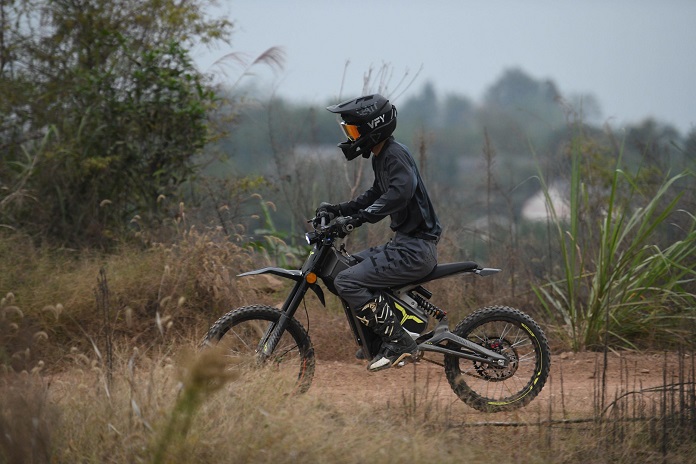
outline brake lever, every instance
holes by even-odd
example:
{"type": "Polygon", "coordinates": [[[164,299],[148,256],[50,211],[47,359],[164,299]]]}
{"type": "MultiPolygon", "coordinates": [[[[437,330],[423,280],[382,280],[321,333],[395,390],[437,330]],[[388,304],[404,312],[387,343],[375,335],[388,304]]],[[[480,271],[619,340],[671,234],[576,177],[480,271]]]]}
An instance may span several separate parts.
{"type": "Polygon", "coordinates": [[[327,218],[325,214],[320,214],[311,219],[307,220],[307,222],[312,224],[316,230],[317,229],[323,231],[330,227],[327,223],[327,218]]]}

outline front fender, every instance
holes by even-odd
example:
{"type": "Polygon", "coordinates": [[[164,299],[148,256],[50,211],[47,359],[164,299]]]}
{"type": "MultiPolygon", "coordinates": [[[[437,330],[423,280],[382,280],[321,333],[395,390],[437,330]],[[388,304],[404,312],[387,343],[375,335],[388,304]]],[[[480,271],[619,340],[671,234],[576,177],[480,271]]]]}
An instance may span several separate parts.
{"type": "MultiPolygon", "coordinates": [[[[265,274],[272,274],[280,277],[287,278],[296,282],[300,282],[303,281],[303,276],[301,270],[291,270],[274,267],[267,267],[260,269],[246,272],[238,275],[238,277],[265,274]]],[[[323,291],[318,284],[314,283],[315,284],[309,284],[310,288],[314,291],[322,304],[322,305],[326,306],[323,291]]]]}

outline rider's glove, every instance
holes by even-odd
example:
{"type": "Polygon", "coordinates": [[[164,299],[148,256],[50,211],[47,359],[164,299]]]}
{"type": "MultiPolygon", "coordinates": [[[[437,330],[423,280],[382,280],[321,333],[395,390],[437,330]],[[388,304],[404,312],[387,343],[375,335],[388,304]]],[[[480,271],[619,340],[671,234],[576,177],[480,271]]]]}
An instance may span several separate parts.
{"type": "Polygon", "coordinates": [[[316,211],[316,217],[326,216],[330,220],[335,218],[341,216],[340,208],[339,205],[331,204],[326,202],[322,202],[319,206],[316,211]]]}
{"type": "Polygon", "coordinates": [[[339,237],[344,237],[365,222],[364,218],[359,214],[355,214],[357,215],[351,216],[339,217],[335,223],[340,229],[339,237]]]}

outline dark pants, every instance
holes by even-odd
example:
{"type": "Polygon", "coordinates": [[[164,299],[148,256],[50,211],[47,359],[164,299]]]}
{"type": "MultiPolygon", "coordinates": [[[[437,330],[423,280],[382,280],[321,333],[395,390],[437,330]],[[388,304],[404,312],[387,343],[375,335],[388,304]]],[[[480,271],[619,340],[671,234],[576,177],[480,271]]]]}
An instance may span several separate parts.
{"type": "Polygon", "coordinates": [[[343,271],[336,276],[334,283],[339,295],[347,302],[350,308],[354,311],[363,307],[366,303],[375,298],[380,289],[403,285],[426,276],[433,270],[437,262],[436,242],[408,236],[397,232],[394,237],[386,244],[364,250],[353,255],[361,262],[343,271]]]}

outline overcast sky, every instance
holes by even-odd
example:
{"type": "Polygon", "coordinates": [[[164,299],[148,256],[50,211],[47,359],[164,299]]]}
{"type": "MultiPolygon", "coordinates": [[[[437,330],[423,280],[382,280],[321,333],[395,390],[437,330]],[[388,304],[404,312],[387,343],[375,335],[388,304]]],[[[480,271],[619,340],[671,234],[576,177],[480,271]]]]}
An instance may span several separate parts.
{"type": "Polygon", "coordinates": [[[696,126],[696,0],[339,0],[222,0],[218,10],[235,23],[231,49],[222,48],[205,52],[197,50],[198,62],[204,71],[216,73],[222,79],[234,80],[234,70],[228,67],[226,78],[212,62],[231,51],[242,52],[253,58],[272,46],[283,47],[286,57],[285,68],[275,74],[260,72],[255,78],[259,86],[272,87],[282,97],[313,104],[323,104],[329,99],[348,98],[362,94],[364,73],[371,67],[377,70],[386,64],[393,74],[387,89],[398,95],[397,83],[406,72],[412,78],[421,69],[414,84],[398,98],[402,101],[420,92],[425,82],[432,82],[439,96],[455,93],[480,102],[485,91],[509,68],[518,67],[535,79],[551,79],[564,95],[593,94],[600,103],[603,119],[616,127],[639,122],[648,117],[676,126],[684,135],[696,126]]]}

